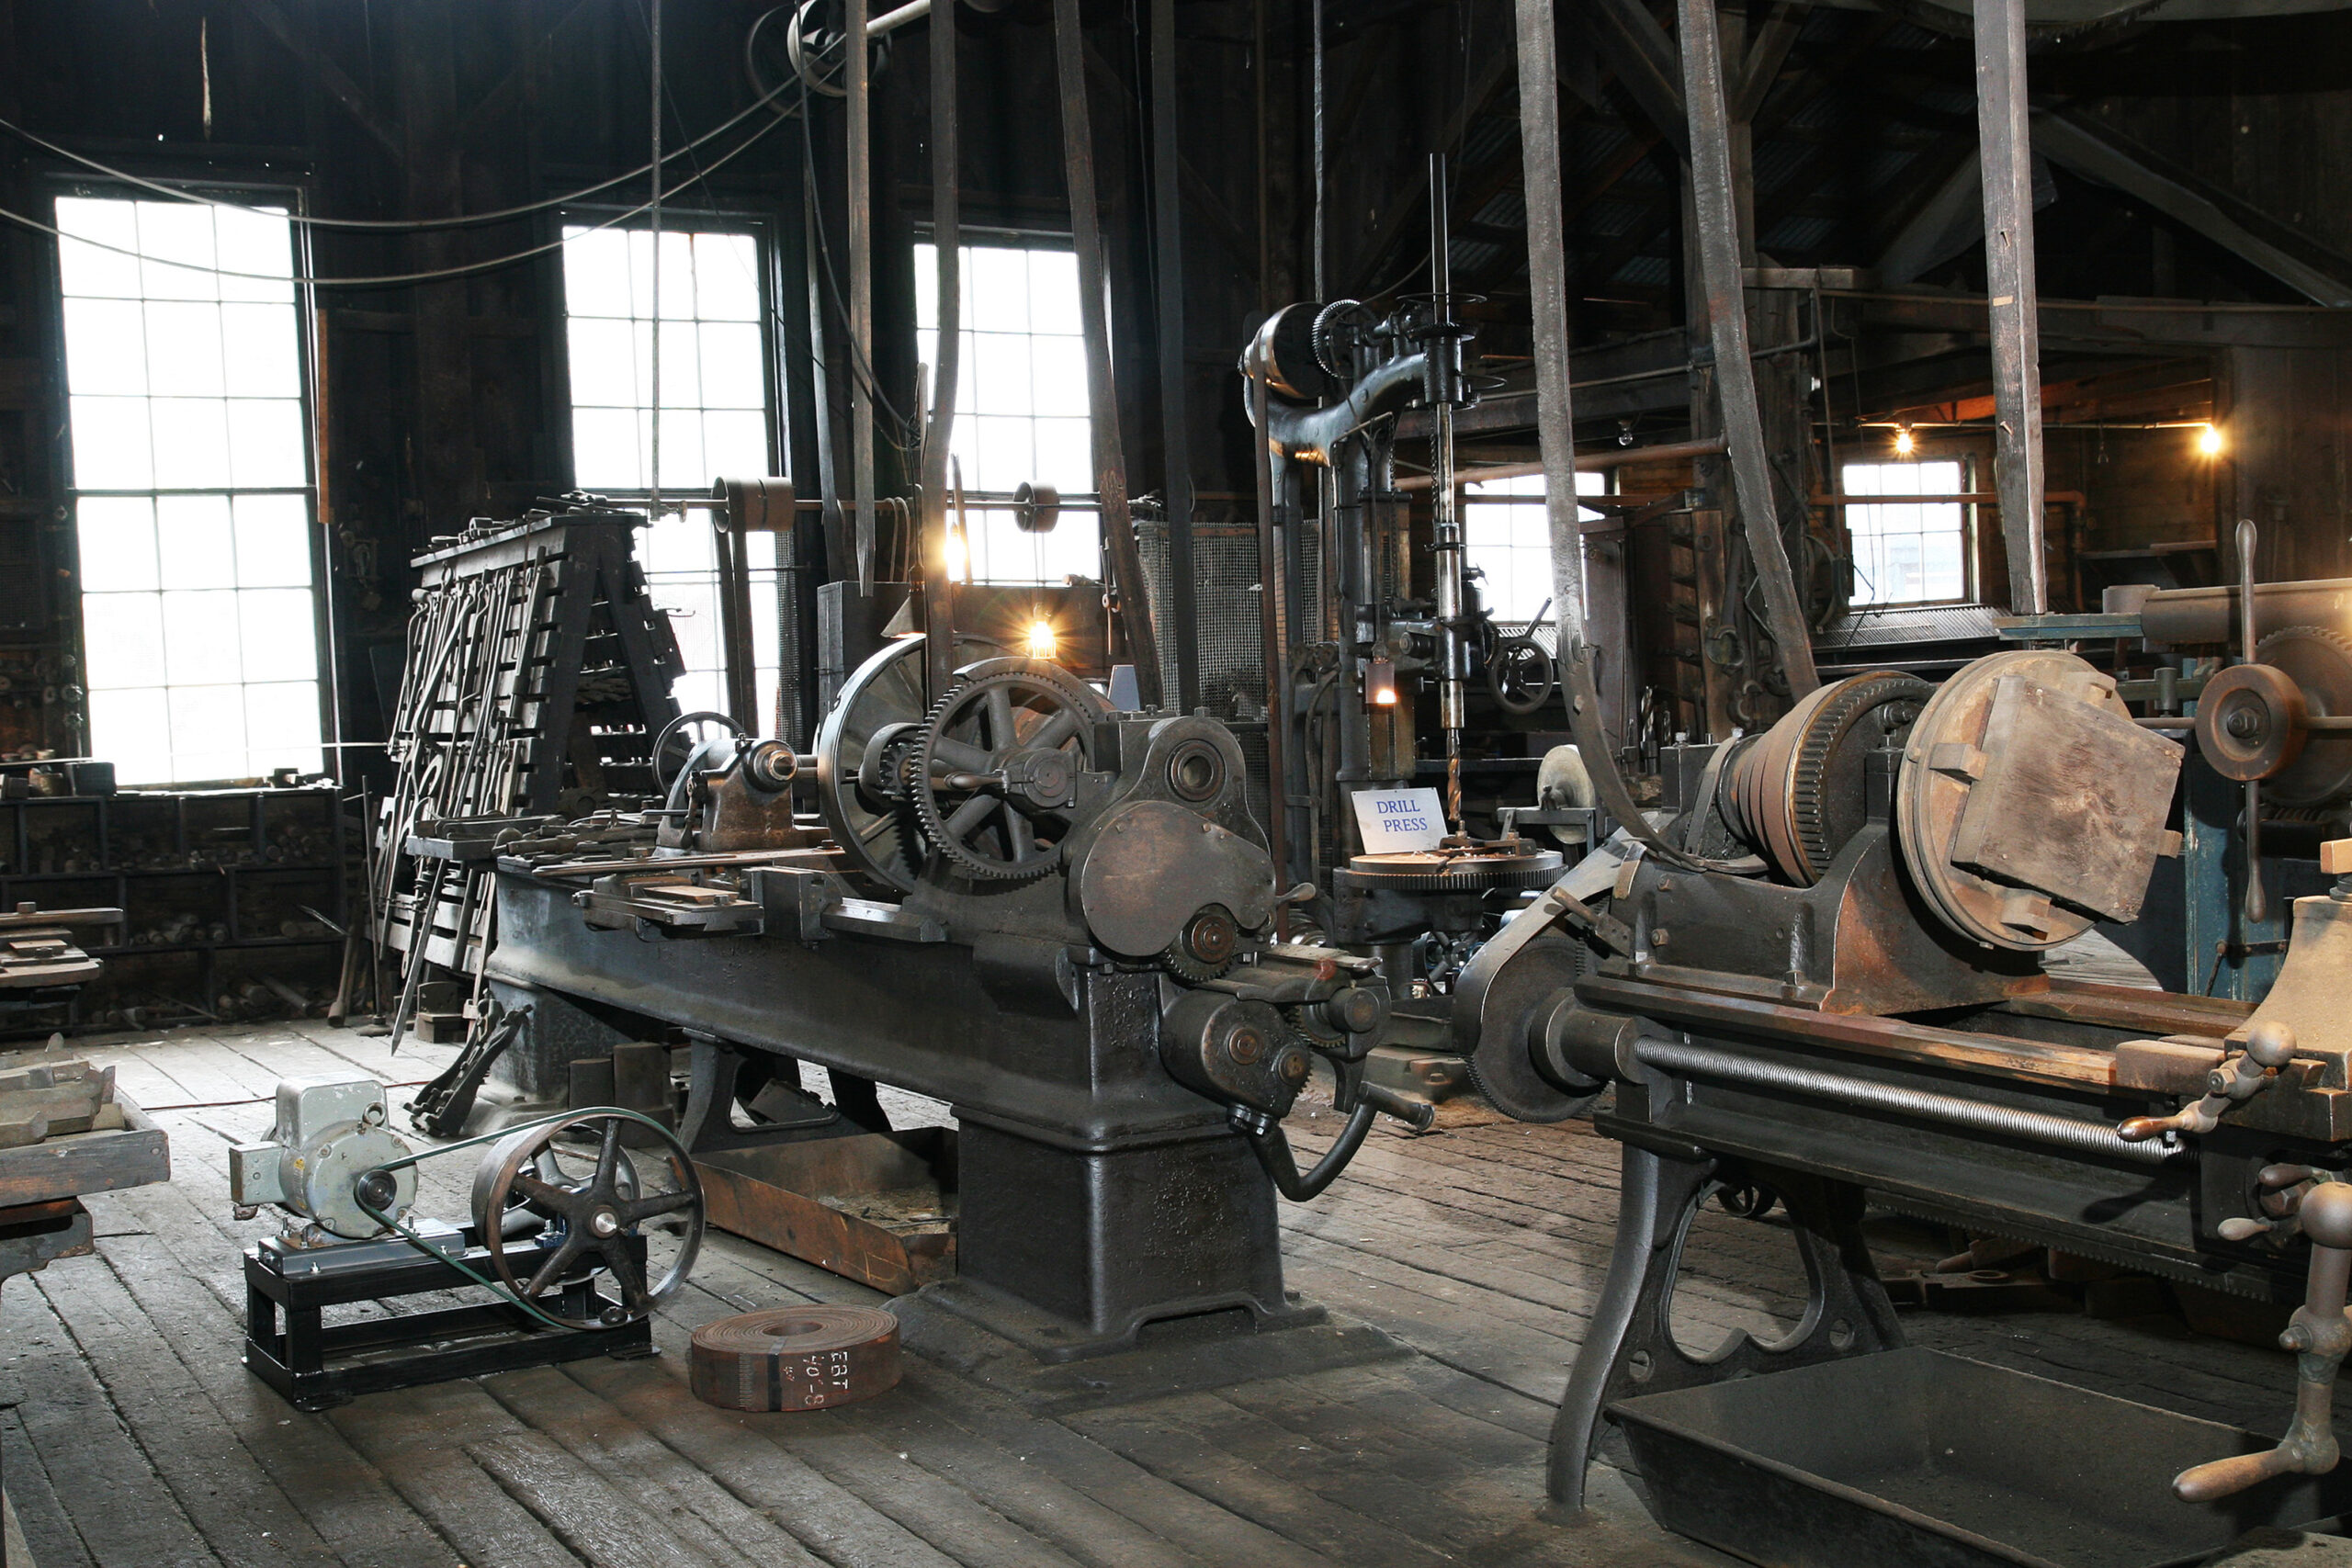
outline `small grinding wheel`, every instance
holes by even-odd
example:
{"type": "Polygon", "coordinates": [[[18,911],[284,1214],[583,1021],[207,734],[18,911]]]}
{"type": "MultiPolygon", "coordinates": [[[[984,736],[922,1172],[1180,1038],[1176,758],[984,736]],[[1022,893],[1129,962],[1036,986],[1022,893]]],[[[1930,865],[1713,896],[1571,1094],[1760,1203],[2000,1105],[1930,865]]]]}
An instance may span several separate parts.
{"type": "Polygon", "coordinates": [[[720,1319],[695,1330],[691,1338],[690,1372],[692,1391],[704,1402],[722,1408],[755,1412],[800,1411],[849,1404],[884,1393],[900,1381],[899,1322],[891,1314],[876,1308],[833,1305],[802,1305],[760,1311],[720,1319]]]}

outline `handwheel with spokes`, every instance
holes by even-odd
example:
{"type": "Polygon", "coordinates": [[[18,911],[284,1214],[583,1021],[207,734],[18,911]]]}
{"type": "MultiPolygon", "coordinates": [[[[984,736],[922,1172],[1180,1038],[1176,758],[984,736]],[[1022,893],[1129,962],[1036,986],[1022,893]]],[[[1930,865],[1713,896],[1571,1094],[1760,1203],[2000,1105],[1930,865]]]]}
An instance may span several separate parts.
{"type": "Polygon", "coordinates": [[[601,1107],[522,1128],[492,1145],[475,1173],[472,1213],[493,1275],[517,1300],[572,1328],[612,1328],[644,1318],[687,1277],[700,1245],[705,1209],[698,1177],[684,1145],[665,1130],[620,1111],[601,1107]],[[603,1265],[621,1298],[582,1316],[564,1310],[560,1288],[594,1263],[603,1265]],[[521,1244],[508,1235],[507,1215],[518,1207],[527,1209],[548,1222],[534,1242],[521,1244]],[[631,1127],[657,1139],[651,1148],[631,1151],[623,1141],[631,1127]],[[646,1242],[646,1262],[641,1269],[632,1240],[646,1242]],[[571,1138],[585,1138],[588,1147],[567,1146],[571,1138]]]}
{"type": "Polygon", "coordinates": [[[925,843],[968,878],[1021,881],[1057,864],[1076,810],[1080,777],[1091,765],[1094,722],[1112,711],[1106,699],[1054,664],[1039,660],[1001,658],[967,665],[925,720],[920,744],[907,764],[909,787],[925,843]]]}
{"type": "Polygon", "coordinates": [[[1536,712],[1550,699],[1556,686],[1556,665],[1552,654],[1530,636],[1517,636],[1499,640],[1487,660],[1487,687],[1498,705],[1510,714],[1523,716],[1536,712]]]}

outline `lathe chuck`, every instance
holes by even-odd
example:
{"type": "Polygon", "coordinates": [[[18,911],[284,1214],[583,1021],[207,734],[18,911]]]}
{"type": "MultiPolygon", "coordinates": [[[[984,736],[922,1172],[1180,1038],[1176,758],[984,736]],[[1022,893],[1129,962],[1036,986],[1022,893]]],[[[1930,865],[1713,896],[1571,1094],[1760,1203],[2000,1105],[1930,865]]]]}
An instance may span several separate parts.
{"type": "Polygon", "coordinates": [[[833,1305],[796,1305],[722,1318],[695,1330],[690,1341],[690,1382],[696,1397],[721,1408],[757,1412],[810,1410],[848,1404],[886,1392],[900,1380],[899,1323],[891,1314],[876,1308],[833,1305]]]}

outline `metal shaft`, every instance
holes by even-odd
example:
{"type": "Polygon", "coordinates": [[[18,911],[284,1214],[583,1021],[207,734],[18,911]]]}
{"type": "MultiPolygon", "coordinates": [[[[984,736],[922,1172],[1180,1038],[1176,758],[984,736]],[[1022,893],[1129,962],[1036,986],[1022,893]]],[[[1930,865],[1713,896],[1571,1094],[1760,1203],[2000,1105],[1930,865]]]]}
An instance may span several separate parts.
{"type": "Polygon", "coordinates": [[[870,137],[865,0],[845,0],[845,41],[844,60],[847,124],[847,230],[851,279],[849,310],[852,409],[852,479],[855,510],[856,565],[860,592],[871,594],[875,579],[876,491],[873,398],[867,378],[873,372],[870,137]]]}
{"type": "Polygon", "coordinates": [[[1448,759],[1447,817],[1453,832],[1461,833],[1460,762],[1462,731],[1466,726],[1467,649],[1460,496],[1454,477],[1453,407],[1459,396],[1459,339],[1452,317],[1447,172],[1442,155],[1431,155],[1430,183],[1433,332],[1427,348],[1429,400],[1432,405],[1431,483],[1435,615],[1440,637],[1440,712],[1448,759]]]}
{"type": "MultiPolygon", "coordinates": [[[[2248,942],[2254,939],[2253,928],[2267,917],[2267,895],[2263,885],[2260,852],[2260,780],[2251,778],[2245,783],[2244,804],[2246,887],[2243,908],[2248,942]]],[[[2241,658],[2247,664],[2256,663],[2258,643],[2256,632],[2255,559],[2256,537],[2256,524],[2244,518],[2236,525],[2235,542],[2239,569],[2241,658]]]]}
{"type": "Polygon", "coordinates": [[[1794,1093],[1853,1108],[1879,1111],[2140,1163],[2164,1163],[2181,1151],[2165,1142],[2127,1143],[2108,1124],[2009,1107],[1645,1036],[1635,1049],[1642,1063],[1694,1077],[1794,1093]]]}

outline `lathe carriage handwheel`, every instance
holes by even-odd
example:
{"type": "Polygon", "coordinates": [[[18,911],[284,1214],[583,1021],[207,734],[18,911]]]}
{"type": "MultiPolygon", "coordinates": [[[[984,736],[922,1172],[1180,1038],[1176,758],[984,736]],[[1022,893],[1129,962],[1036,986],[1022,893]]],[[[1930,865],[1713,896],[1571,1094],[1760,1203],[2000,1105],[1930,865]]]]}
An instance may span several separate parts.
{"type": "Polygon", "coordinates": [[[698,1250],[704,1226],[704,1202],[698,1178],[684,1145],[659,1126],[619,1111],[596,1109],[524,1127],[493,1145],[478,1168],[472,1191],[472,1215],[494,1276],[516,1299],[573,1328],[611,1328],[646,1316],[686,1278],[698,1250]],[[602,1263],[620,1293],[620,1303],[586,1317],[563,1311],[560,1288],[591,1263],[602,1263]],[[633,1242],[656,1220],[678,1226],[675,1246],[640,1269],[633,1242]],[[557,1244],[515,1247],[508,1235],[510,1213],[524,1209],[545,1221],[557,1244]],[[568,1134],[594,1139],[593,1167],[583,1175],[566,1168],[566,1157],[577,1167],[583,1152],[561,1146],[568,1134]],[[640,1166],[623,1145],[631,1128],[659,1141],[640,1166]],[[657,1190],[648,1179],[664,1173],[668,1181],[657,1190]]]}

